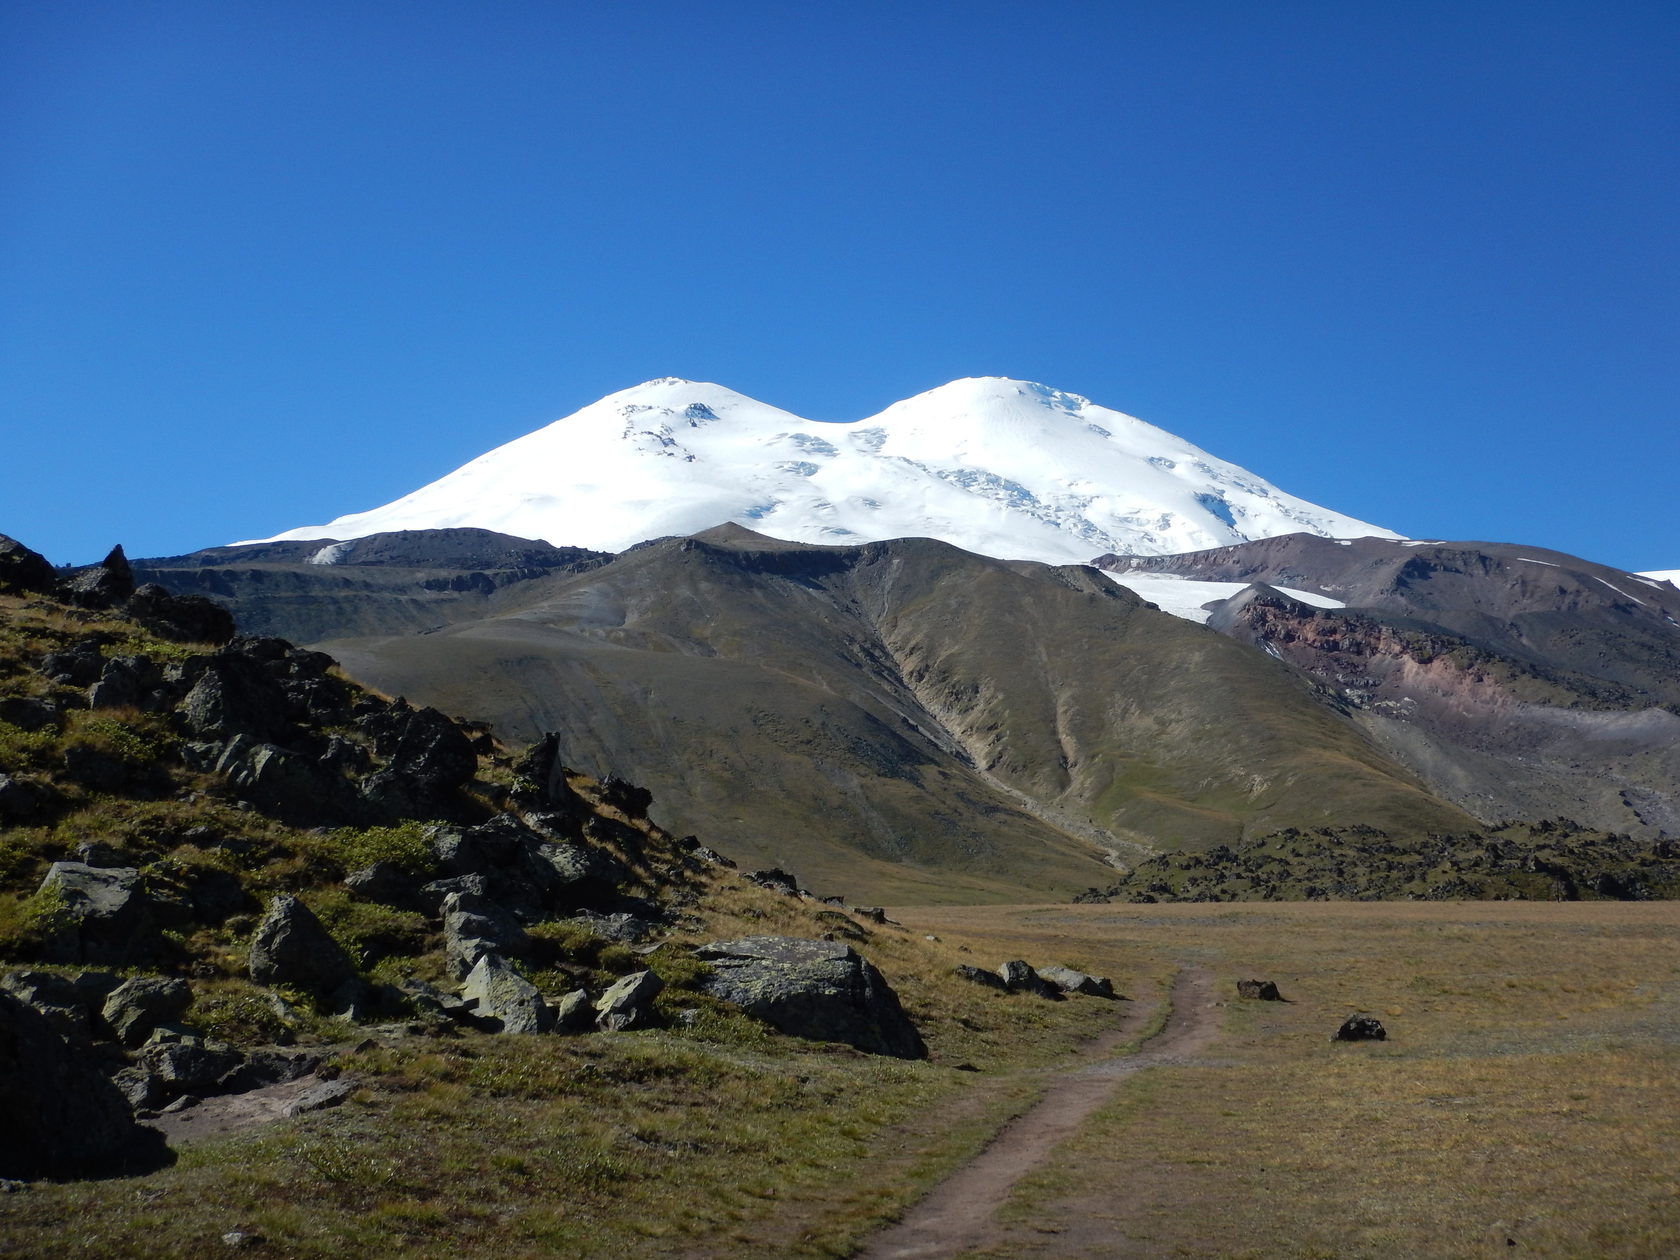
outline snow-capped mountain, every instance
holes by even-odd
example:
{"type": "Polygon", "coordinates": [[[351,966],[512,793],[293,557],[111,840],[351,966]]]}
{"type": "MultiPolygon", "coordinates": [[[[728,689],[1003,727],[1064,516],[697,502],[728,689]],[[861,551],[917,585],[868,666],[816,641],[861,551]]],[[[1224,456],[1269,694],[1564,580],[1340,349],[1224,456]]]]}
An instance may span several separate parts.
{"type": "Polygon", "coordinates": [[[780,539],[841,545],[901,537],[932,537],[997,558],[1081,564],[1102,552],[1167,555],[1300,531],[1334,537],[1399,535],[1286,494],[1261,478],[1139,419],[1035,383],[990,377],[957,380],[854,422],[809,421],[717,385],[665,377],[616,393],[479,457],[437,481],[384,506],[262,540],[350,539],[387,531],[473,526],[562,545],[616,551],[652,537],[694,533],[731,520],[780,539]]]}

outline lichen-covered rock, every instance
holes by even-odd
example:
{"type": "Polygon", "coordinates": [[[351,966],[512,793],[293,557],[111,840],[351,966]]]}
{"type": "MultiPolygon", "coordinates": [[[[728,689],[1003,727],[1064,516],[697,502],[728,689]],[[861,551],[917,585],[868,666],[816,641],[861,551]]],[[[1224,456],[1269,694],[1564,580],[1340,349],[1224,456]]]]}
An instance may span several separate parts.
{"type": "Polygon", "coordinates": [[[620,1031],[649,1026],[654,1022],[653,1000],[665,987],[664,983],[654,972],[643,970],[623,977],[608,988],[595,1005],[596,1025],[604,1031],[620,1031]]]}
{"type": "Polygon", "coordinates": [[[703,945],[694,952],[711,964],[710,974],[700,981],[703,992],[734,1004],[786,1033],[815,1040],[839,1041],[870,1053],[911,1059],[926,1058],[926,1046],[881,973],[845,944],[785,937],[751,937],[703,945]]]}
{"type": "Polygon", "coordinates": [[[1035,969],[1023,960],[1013,960],[1000,965],[998,973],[1009,991],[1029,993],[1039,997],[1053,1000],[1061,998],[1061,990],[1041,977],[1035,969]]]}
{"type": "Polygon", "coordinates": [[[44,1016],[10,993],[0,991],[0,1177],[18,1179],[65,1178],[145,1171],[172,1160],[160,1134],[137,1124],[122,1091],[64,1041],[44,1016]]]}
{"type": "Polygon", "coordinates": [[[252,936],[249,966],[252,979],[260,984],[294,986],[320,999],[331,998],[356,978],[355,967],[345,951],[331,937],[313,913],[290,893],[277,896],[252,936]]]}
{"type": "Polygon", "coordinates": [[[1267,980],[1246,979],[1237,981],[1236,987],[1239,997],[1256,1000],[1271,1001],[1283,1001],[1282,996],[1275,982],[1267,980]]]}
{"type": "Polygon", "coordinates": [[[144,880],[139,869],[94,867],[80,862],[63,861],[53,863],[40,887],[40,893],[58,902],[55,929],[43,952],[46,960],[57,962],[88,962],[130,966],[159,958],[165,950],[154,906],[145,889],[144,880]]]}
{"type": "Polygon", "coordinates": [[[481,956],[462,985],[461,996],[473,1005],[477,1015],[497,1022],[504,1033],[540,1033],[549,1031],[553,1024],[553,1014],[537,989],[520,975],[507,960],[492,953],[481,956]]]}
{"type": "Polygon", "coordinates": [[[446,964],[452,977],[458,980],[463,979],[471,972],[482,957],[489,954],[521,956],[530,950],[531,939],[513,916],[486,898],[460,893],[451,893],[444,900],[442,911],[446,964]]]}
{"type": "Polygon", "coordinates": [[[119,985],[107,998],[102,1009],[102,1019],[122,1045],[133,1047],[143,1044],[155,1028],[178,1019],[192,1002],[191,989],[185,981],[175,977],[135,977],[119,985]]]}

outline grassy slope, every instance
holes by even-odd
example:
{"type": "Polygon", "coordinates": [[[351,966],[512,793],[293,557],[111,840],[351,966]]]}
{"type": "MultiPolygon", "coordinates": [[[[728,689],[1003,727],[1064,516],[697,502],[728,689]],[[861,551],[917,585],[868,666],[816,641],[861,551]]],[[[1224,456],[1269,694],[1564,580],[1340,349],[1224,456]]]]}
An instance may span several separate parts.
{"type": "Polygon", "coordinates": [[[352,671],[388,689],[488,720],[521,737],[559,730],[568,761],[594,771],[610,767],[655,789],[655,816],[677,831],[693,830],[746,863],[791,865],[811,883],[884,898],[999,900],[1028,889],[1059,896],[1106,881],[1093,830],[1149,848],[1208,845],[1279,827],[1375,821],[1401,834],[1471,825],[1468,816],[1430,796],[1280,664],[1204,629],[1150,610],[1104,580],[1077,571],[1003,565],[924,540],[864,548],[808,548],[715,531],[702,544],[660,543],[565,583],[538,605],[432,635],[325,643],[352,671]],[[1038,802],[1032,818],[1017,793],[1038,802]]]}
{"type": "MultiPolygon", "coordinates": [[[[140,1179],[33,1189],[0,1201],[0,1243],[11,1255],[200,1255],[234,1227],[266,1236],[265,1254],[761,1256],[840,1256],[1035,1094],[1038,1073],[1114,1014],[1105,1003],[1042,1004],[962,986],[942,975],[949,962],[1021,956],[1106,970],[1134,997],[1157,993],[1184,961],[1211,967],[1225,993],[1240,976],[1275,978],[1291,1003],[1224,1006],[1221,1035],[1201,1063],[1153,1069],[1122,1083],[1108,1108],[1009,1200],[993,1255],[1198,1254],[1236,1256],[1470,1255],[1509,1236],[1539,1255],[1657,1256],[1680,1248],[1680,1188],[1672,1123],[1680,1061],[1680,909],[1672,905],[1463,904],[946,908],[896,912],[906,929],[879,928],[859,947],[882,965],[929,1036],[931,1064],[890,1063],[772,1038],[710,1019],[694,1032],[450,1042],[364,1050],[346,1063],[364,1085],[348,1106],[193,1149],[178,1167],[140,1179]],[[1373,1010],[1391,1031],[1383,1045],[1331,1045],[1326,1036],[1351,1009],[1373,1010]]],[[[721,889],[707,931],[795,930],[812,908],[733,884],[721,889]]]]}

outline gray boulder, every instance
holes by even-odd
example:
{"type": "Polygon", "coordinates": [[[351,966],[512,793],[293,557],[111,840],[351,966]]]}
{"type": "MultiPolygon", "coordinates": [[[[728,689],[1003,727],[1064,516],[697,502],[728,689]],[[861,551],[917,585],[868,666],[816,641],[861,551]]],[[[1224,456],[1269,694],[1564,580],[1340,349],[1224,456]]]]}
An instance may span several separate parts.
{"type": "Polygon", "coordinates": [[[610,987],[595,1004],[596,1026],[605,1031],[620,1031],[649,1026],[654,1022],[653,1000],[665,987],[664,981],[652,972],[644,970],[624,976],[610,987]]]}
{"type": "Polygon", "coordinates": [[[77,862],[63,861],[52,863],[39,891],[56,895],[63,905],[63,919],[45,948],[47,960],[57,962],[90,962],[129,966],[160,957],[165,950],[151,899],[147,896],[141,871],[133,868],[101,868],[77,862]]]}
{"type": "Polygon", "coordinates": [[[191,988],[183,979],[169,977],[137,977],[120,984],[103,1003],[102,1016],[104,1022],[123,1045],[133,1047],[143,1044],[157,1027],[177,1020],[192,1002],[191,988]]]}
{"type": "Polygon", "coordinates": [[[169,1092],[177,1096],[189,1093],[200,1096],[218,1092],[218,1082],[241,1065],[245,1057],[230,1046],[196,1037],[186,1037],[179,1040],[155,1041],[144,1047],[137,1055],[137,1066],[156,1077],[169,1092]]]}
{"type": "Polygon", "coordinates": [[[704,945],[694,952],[712,965],[710,974],[700,982],[704,993],[728,1001],[786,1033],[815,1040],[838,1041],[867,1052],[909,1059],[926,1058],[926,1047],[889,985],[875,968],[843,943],[783,937],[753,937],[704,945]]]}
{"type": "Polygon", "coordinates": [[[12,994],[0,991],[0,1178],[16,1179],[67,1178],[148,1171],[173,1160],[160,1134],[137,1124],[122,1092],[60,1036],[45,1017],[12,994]]]}
{"type": "Polygon", "coordinates": [[[520,956],[528,952],[531,946],[530,937],[510,913],[484,898],[462,893],[451,893],[443,900],[442,913],[447,967],[452,977],[460,981],[469,974],[481,958],[488,954],[520,956]]]}
{"type": "Polygon", "coordinates": [[[1061,998],[1061,990],[1041,977],[1035,969],[1023,960],[1012,960],[1001,965],[997,972],[1010,992],[1024,992],[1047,999],[1055,1000],[1061,998]]]}
{"type": "Polygon", "coordinates": [[[1256,1000],[1271,1001],[1284,1001],[1275,982],[1264,980],[1246,979],[1237,981],[1236,987],[1239,997],[1256,1000]]]}
{"type": "Polygon", "coordinates": [[[180,705],[180,711],[189,729],[201,739],[226,740],[241,734],[257,743],[272,743],[283,739],[292,727],[287,719],[287,701],[283,689],[258,660],[230,647],[211,657],[180,705]]]}
{"type": "Polygon", "coordinates": [[[586,989],[579,988],[566,994],[555,1003],[553,1031],[557,1033],[575,1033],[587,1031],[593,1026],[595,1013],[586,989]]]}
{"type": "Polygon", "coordinates": [[[290,893],[277,896],[252,936],[249,967],[252,979],[260,984],[295,986],[320,1000],[331,998],[356,979],[356,970],[348,955],[326,931],[314,914],[290,893]]]}
{"type": "Polygon", "coordinates": [[[1063,992],[1112,999],[1116,995],[1112,983],[1108,978],[1094,976],[1064,966],[1054,965],[1040,969],[1037,974],[1063,992]]]}
{"type": "Polygon", "coordinates": [[[477,1015],[497,1022],[504,1033],[540,1033],[549,1031],[553,1024],[553,1014],[537,989],[520,975],[507,960],[494,954],[486,954],[479,959],[462,985],[461,997],[473,1005],[477,1015]]]}
{"type": "Polygon", "coordinates": [[[243,798],[280,820],[301,826],[353,816],[356,793],[347,779],[328,765],[269,743],[253,743],[239,736],[228,743],[214,767],[243,798]]]}

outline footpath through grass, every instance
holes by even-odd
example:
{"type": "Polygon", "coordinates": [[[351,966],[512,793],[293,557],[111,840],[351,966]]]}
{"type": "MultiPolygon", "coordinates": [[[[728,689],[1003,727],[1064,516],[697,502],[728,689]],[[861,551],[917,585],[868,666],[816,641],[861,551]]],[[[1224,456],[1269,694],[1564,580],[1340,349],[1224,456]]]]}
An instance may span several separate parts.
{"type": "MultiPolygon", "coordinates": [[[[1438,904],[1076,907],[1021,912],[1013,922],[1026,939],[1104,937],[1117,950],[1195,958],[1222,975],[1224,1034],[1198,1065],[1151,1070],[1132,1079],[1049,1164],[1016,1186],[987,1255],[1196,1255],[1256,1257],[1463,1256],[1479,1254],[1660,1257],[1680,1251],[1680,905],[1456,903],[1438,904]],[[1328,1035],[1354,1009],[1376,1014],[1390,1034],[1383,1043],[1334,1044],[1328,1035]],[[1246,976],[1277,980],[1288,1004],[1238,1001],[1232,982],[1246,976]]],[[[955,911],[929,911],[916,922],[951,930],[955,911]]]]}

